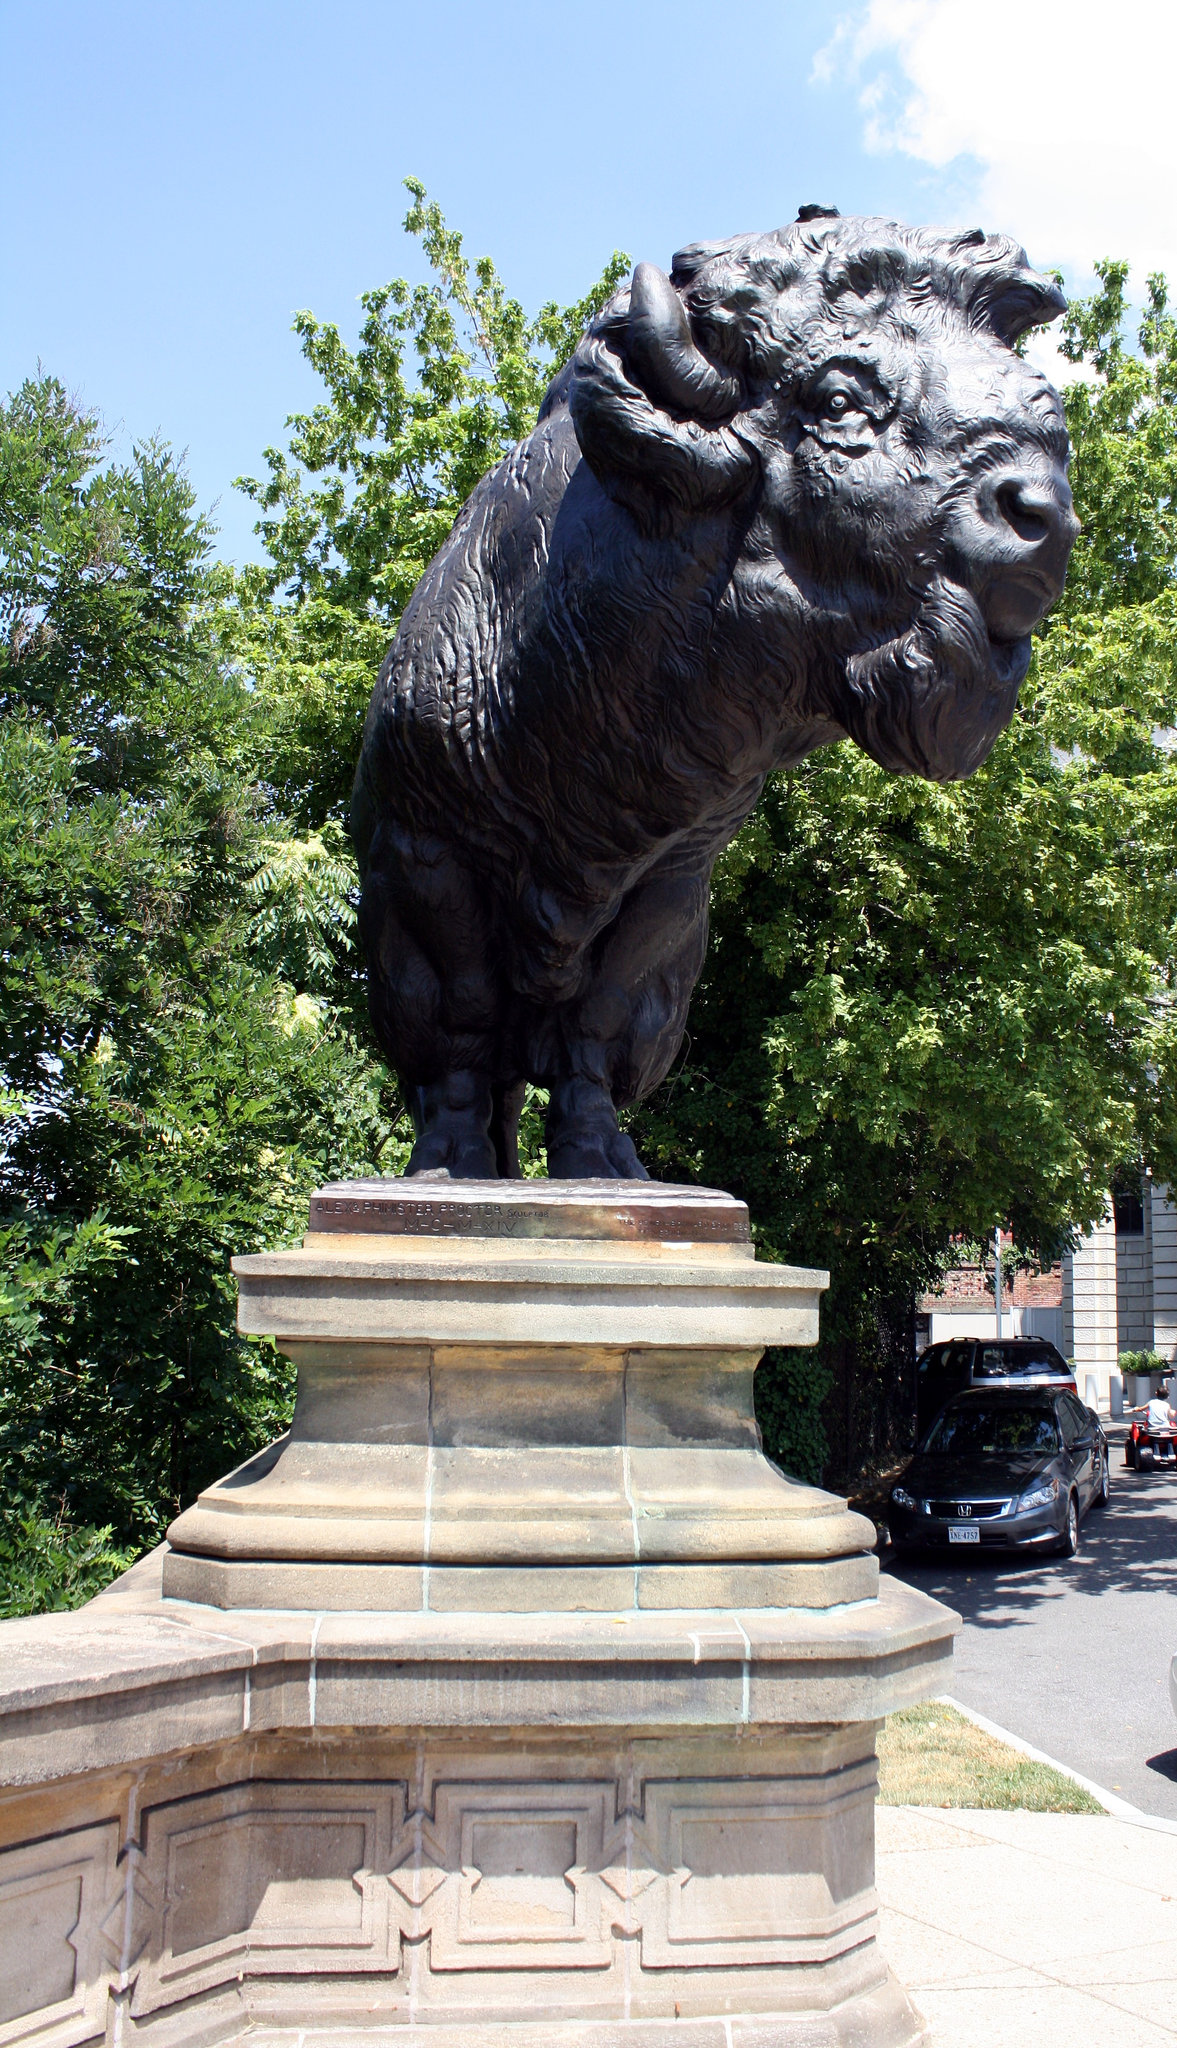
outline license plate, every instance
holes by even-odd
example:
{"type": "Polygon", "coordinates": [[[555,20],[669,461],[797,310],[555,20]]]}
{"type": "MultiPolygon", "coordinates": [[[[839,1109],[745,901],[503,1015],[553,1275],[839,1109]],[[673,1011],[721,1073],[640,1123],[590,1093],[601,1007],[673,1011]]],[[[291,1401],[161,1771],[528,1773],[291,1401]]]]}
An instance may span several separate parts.
{"type": "Polygon", "coordinates": [[[962,1525],[951,1525],[948,1530],[949,1543],[979,1543],[979,1530],[975,1525],[966,1524],[962,1525]]]}

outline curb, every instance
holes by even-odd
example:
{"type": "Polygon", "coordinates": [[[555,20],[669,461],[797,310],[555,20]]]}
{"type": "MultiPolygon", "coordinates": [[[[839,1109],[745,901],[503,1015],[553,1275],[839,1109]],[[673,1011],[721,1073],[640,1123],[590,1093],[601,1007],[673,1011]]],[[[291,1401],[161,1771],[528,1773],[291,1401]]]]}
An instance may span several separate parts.
{"type": "Polygon", "coordinates": [[[1147,1813],[1028,1743],[952,1696],[937,1696],[937,1703],[948,1705],[981,1730],[1032,1761],[1045,1765],[1090,1794],[1102,1805],[1110,1816],[1155,1831],[1177,1835],[1177,1822],[1147,1813]]]}

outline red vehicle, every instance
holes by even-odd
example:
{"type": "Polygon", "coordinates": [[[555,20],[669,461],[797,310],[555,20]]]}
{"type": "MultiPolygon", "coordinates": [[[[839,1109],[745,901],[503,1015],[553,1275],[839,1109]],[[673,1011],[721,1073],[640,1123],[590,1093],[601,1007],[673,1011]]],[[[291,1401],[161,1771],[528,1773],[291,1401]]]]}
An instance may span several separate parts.
{"type": "Polygon", "coordinates": [[[1163,1394],[1131,1412],[1134,1416],[1125,1445],[1125,1465],[1144,1472],[1166,1464],[1177,1471],[1177,1424],[1167,1398],[1163,1394]]]}

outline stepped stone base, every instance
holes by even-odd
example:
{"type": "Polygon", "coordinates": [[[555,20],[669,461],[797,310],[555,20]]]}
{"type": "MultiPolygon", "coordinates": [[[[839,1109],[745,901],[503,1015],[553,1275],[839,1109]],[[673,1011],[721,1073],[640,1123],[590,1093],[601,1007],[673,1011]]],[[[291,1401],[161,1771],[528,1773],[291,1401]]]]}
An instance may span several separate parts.
{"type": "Polygon", "coordinates": [[[163,1562],[168,1595],[227,1609],[248,1607],[362,1611],[527,1613],[540,1611],[599,1612],[713,1609],[727,1606],[825,1608],[874,1597],[878,1581],[877,1560],[866,1556],[810,1562],[581,1566],[422,1566],[249,1560],[196,1557],[172,1551],[163,1562]]]}
{"type": "Polygon", "coordinates": [[[299,1396],[290,1435],[208,1490],[171,1528],[169,1545],[80,1613],[0,1626],[0,2048],[204,2048],[239,2040],[290,2048],[821,2048],[915,2048],[924,2030],[876,1946],[873,1850],[876,1728],[887,1713],[947,1687],[953,1616],[912,1590],[878,1578],[871,1526],[839,1500],[778,1473],[760,1454],[751,1375],[764,1344],[814,1342],[823,1273],[755,1262],[742,1205],[707,1191],[567,1183],[424,1186],[418,1181],[322,1191],[303,1248],[239,1261],[242,1327],[270,1333],[299,1364],[299,1396]]]}
{"type": "Polygon", "coordinates": [[[299,1367],[298,1396],[290,1434],[208,1489],[170,1528],[164,1592],[209,1604],[448,1611],[592,1610],[834,1605],[872,1596],[877,1583],[873,1527],[837,1498],[780,1474],[763,1456],[753,1409],[752,1376],[765,1345],[814,1343],[825,1272],[756,1261],[743,1205],[723,1195],[646,1183],[439,1183],[411,1180],[326,1191],[312,1200],[312,1228],[298,1249],[236,1260],[242,1328],[272,1336],[299,1367]]]}

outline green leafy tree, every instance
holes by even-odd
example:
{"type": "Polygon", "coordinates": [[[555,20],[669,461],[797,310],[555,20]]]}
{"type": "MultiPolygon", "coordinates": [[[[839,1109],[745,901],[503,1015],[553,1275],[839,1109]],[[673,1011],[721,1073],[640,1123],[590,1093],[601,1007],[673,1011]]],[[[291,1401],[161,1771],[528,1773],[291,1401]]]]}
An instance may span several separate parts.
{"type": "MultiPolygon", "coordinates": [[[[888,777],[850,744],[828,749],[770,783],[760,808],[717,870],[712,945],[678,1072],[633,1119],[655,1171],[730,1187],[748,1197],[764,1255],[830,1265],[821,1353],[771,1359],[758,1377],[759,1410],[773,1454],[810,1477],[885,1452],[902,1425],[914,1292],[935,1280],[954,1238],[985,1239],[1000,1216],[1028,1256],[1052,1257],[1073,1225],[1094,1217],[1114,1166],[1145,1147],[1161,1172],[1171,1154],[1172,773],[1163,734],[1174,715],[1172,596],[1173,335],[1161,284],[1154,283],[1137,353],[1127,346],[1123,267],[1105,266],[1100,294],[1072,312],[1064,343],[1088,375],[1067,394],[1083,533],[1066,598],[1042,636],[1019,716],[978,778],[950,789],[888,777]]],[[[310,823],[343,813],[374,668],[403,605],[472,485],[531,424],[545,382],[624,269],[619,256],[580,305],[527,321],[487,261],[470,268],[458,238],[416,185],[405,227],[422,236],[436,282],[370,294],[358,350],[305,314],[296,325],[327,394],[251,485],[270,562],[237,592],[242,653],[286,712],[277,782],[310,823]]]]}
{"type": "Polygon", "coordinates": [[[123,467],[106,462],[97,422],[46,377],[28,382],[0,411],[0,1469],[5,1569],[34,1597],[56,1598],[50,1555],[60,1552],[64,1586],[83,1593],[127,1545],[152,1540],[195,1487],[280,1428],[290,1395],[284,1362],[236,1336],[230,1255],[298,1234],[308,1188],[334,1170],[400,1164],[392,1087],[354,1036],[350,877],[329,834],[300,834],[258,776],[268,706],[221,654],[215,631],[228,579],[208,564],[209,533],[181,471],[164,448],[144,447],[123,467]],[[30,1552],[24,1579],[12,1560],[30,1552]]]}
{"type": "MultiPolygon", "coordinates": [[[[370,1050],[354,931],[355,871],[343,819],[372,677],[409,594],[472,485],[531,424],[546,383],[626,267],[618,256],[581,303],[528,317],[413,184],[406,228],[422,239],[434,282],[369,294],[357,349],[306,313],[296,326],[326,394],[251,484],[268,562],[238,575],[216,568],[187,483],[166,448],[146,446],[125,466],[107,461],[98,425],[49,378],[30,380],[0,413],[0,1561],[17,1607],[82,1597],[202,1482],[272,1434],[287,1412],[289,1377],[277,1354],[236,1337],[230,1255],[299,1235],[309,1187],[336,1173],[399,1170],[406,1148],[394,1087],[370,1050]]],[[[1105,265],[1096,297],[1073,310],[1064,344],[1087,375],[1067,393],[1083,536],[1066,598],[1042,635],[1020,714],[977,779],[948,789],[888,778],[847,744],[778,777],[717,872],[713,944],[679,1069],[634,1121],[656,1171],[734,1188],[750,1201],[763,1254],[832,1267],[822,1351],[776,1355],[759,1374],[758,1403],[772,1454],[808,1475],[885,1448],[905,1359],[903,1317],[957,1234],[982,1239],[1000,1215],[1028,1253],[1053,1253],[1070,1223],[1093,1218],[1115,1166],[1139,1154],[1177,1180],[1174,1026],[1175,843],[1174,326],[1156,280],[1136,351],[1127,344],[1123,267],[1105,265]]]]}

